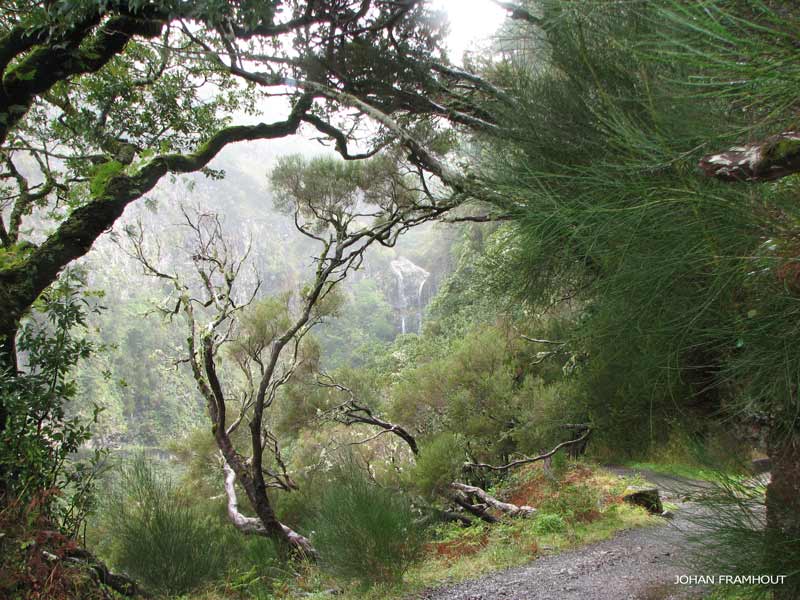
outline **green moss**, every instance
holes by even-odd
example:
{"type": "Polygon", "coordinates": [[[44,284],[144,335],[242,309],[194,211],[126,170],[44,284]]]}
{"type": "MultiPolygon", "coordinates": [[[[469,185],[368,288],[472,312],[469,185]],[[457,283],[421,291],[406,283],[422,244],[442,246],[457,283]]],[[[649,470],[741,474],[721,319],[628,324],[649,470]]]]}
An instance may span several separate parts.
{"type": "Polygon", "coordinates": [[[36,246],[26,241],[24,241],[7,248],[0,248],[0,270],[9,270],[23,265],[35,247],[36,246]]]}
{"type": "Polygon", "coordinates": [[[92,196],[96,198],[101,197],[109,180],[118,174],[124,169],[124,165],[120,162],[116,160],[112,160],[99,165],[95,168],[90,181],[90,191],[92,196]]]}
{"type": "Polygon", "coordinates": [[[23,61],[8,69],[4,79],[10,80],[15,79],[21,81],[31,81],[36,77],[37,71],[35,67],[31,65],[30,61],[23,61]]]}
{"type": "Polygon", "coordinates": [[[793,139],[782,138],[778,140],[767,149],[764,156],[772,161],[778,161],[783,160],[800,153],[800,140],[793,139]]]}

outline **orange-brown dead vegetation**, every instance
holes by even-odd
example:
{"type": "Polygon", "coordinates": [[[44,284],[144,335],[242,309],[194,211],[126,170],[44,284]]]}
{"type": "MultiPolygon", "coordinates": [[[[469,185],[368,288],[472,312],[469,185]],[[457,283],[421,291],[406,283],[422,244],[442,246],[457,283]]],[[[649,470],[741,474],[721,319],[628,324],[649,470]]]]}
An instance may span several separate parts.
{"type": "Polygon", "coordinates": [[[514,504],[521,505],[525,505],[537,507],[542,501],[553,493],[548,489],[548,482],[542,466],[538,463],[533,464],[524,466],[520,469],[519,476],[525,481],[517,485],[509,492],[507,501],[514,504]]]}
{"type": "Polygon", "coordinates": [[[484,534],[474,539],[458,539],[432,543],[428,545],[427,549],[429,553],[434,554],[438,557],[453,560],[458,558],[475,554],[484,548],[488,543],[488,534],[484,534]]]}
{"type": "Polygon", "coordinates": [[[41,508],[46,501],[46,495],[55,492],[43,492],[42,497],[35,499],[26,506],[15,500],[6,500],[4,508],[0,512],[0,529],[5,533],[0,539],[0,598],[15,598],[21,600],[89,600],[109,597],[107,593],[96,585],[87,571],[77,566],[71,565],[64,559],[78,547],[75,541],[59,532],[43,514],[41,508]]]}

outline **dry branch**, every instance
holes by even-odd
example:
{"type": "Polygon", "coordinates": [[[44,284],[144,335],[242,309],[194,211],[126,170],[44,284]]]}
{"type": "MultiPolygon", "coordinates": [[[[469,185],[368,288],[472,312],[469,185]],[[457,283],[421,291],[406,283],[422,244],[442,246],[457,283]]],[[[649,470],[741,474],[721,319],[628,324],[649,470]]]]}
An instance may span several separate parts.
{"type": "Polygon", "coordinates": [[[514,467],[547,459],[553,456],[561,449],[565,447],[574,445],[586,441],[589,437],[592,431],[590,428],[587,428],[584,434],[580,437],[576,439],[560,443],[548,452],[534,457],[527,457],[513,461],[505,465],[496,466],[484,463],[474,463],[468,462],[464,464],[464,468],[474,468],[472,469],[483,468],[498,471],[503,471],[514,467]]]}
{"type": "Polygon", "coordinates": [[[777,179],[800,172],[800,131],[787,131],[761,141],[734,147],[720,153],[705,156],[699,160],[699,166],[707,176],[728,182],[763,182],[777,179]]]}
{"type": "Polygon", "coordinates": [[[318,380],[318,384],[324,387],[332,388],[346,393],[350,396],[349,400],[332,410],[333,419],[347,426],[357,423],[372,425],[384,430],[380,433],[392,433],[404,440],[414,456],[419,455],[419,449],[415,437],[403,427],[386,421],[373,414],[370,408],[358,403],[352,390],[334,381],[328,377],[329,381],[318,380]]]}
{"type": "Polygon", "coordinates": [[[536,509],[527,505],[520,506],[498,500],[479,487],[472,486],[457,482],[454,482],[449,485],[453,489],[467,494],[474,495],[486,504],[510,516],[530,517],[536,513],[536,509]]]}

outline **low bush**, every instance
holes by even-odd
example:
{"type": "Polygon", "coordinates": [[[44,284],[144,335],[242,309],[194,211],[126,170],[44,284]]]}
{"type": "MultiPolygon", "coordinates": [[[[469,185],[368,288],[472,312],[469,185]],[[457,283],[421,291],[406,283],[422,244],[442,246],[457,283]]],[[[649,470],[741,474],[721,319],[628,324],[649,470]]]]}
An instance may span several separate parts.
{"type": "Polygon", "coordinates": [[[323,567],[335,576],[348,580],[356,580],[366,584],[397,581],[422,551],[422,532],[415,522],[416,516],[408,499],[399,491],[380,487],[372,483],[353,462],[348,462],[334,473],[335,479],[323,492],[311,523],[312,541],[319,553],[323,567]]]}
{"type": "Polygon", "coordinates": [[[422,446],[420,454],[417,458],[416,465],[411,474],[412,479],[409,483],[425,496],[432,497],[436,495],[460,477],[464,457],[464,446],[463,439],[457,434],[443,433],[438,435],[422,446]]]}
{"type": "Polygon", "coordinates": [[[563,531],[566,527],[565,519],[560,515],[547,513],[538,513],[534,521],[532,527],[534,533],[538,535],[543,535],[559,533],[563,531]]]}
{"type": "Polygon", "coordinates": [[[569,484],[560,488],[557,494],[543,502],[540,508],[542,512],[560,516],[567,521],[579,521],[586,520],[598,513],[601,505],[599,491],[585,484],[569,484]]]}
{"type": "Polygon", "coordinates": [[[116,567],[126,572],[152,591],[179,594],[194,589],[210,580],[224,575],[227,564],[226,553],[218,546],[228,533],[213,519],[202,515],[198,509],[181,496],[172,480],[161,472],[141,454],[121,468],[119,478],[114,484],[103,507],[107,533],[113,541],[110,547],[111,560],[116,567]]]}

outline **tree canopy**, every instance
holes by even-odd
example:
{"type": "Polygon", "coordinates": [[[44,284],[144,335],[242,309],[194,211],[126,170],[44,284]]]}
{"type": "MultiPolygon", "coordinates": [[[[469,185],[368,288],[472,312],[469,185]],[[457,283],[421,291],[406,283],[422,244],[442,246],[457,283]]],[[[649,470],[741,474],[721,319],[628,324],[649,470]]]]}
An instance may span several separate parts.
{"type": "Polygon", "coordinates": [[[438,47],[444,29],[441,20],[420,1],[268,2],[87,2],[15,2],[0,14],[0,75],[4,87],[0,96],[0,141],[3,158],[4,218],[0,224],[2,303],[0,330],[9,345],[21,315],[67,263],[85,254],[97,237],[114,223],[128,204],[150,191],[164,176],[203,170],[210,176],[220,175],[207,166],[227,144],[249,140],[278,138],[294,134],[302,125],[318,131],[347,159],[368,157],[393,139],[405,143],[419,166],[438,176],[453,177],[406,129],[415,121],[483,122],[456,100],[466,93],[446,84],[461,75],[448,67],[438,47]],[[365,118],[377,127],[363,152],[351,150],[365,118]],[[285,116],[267,121],[260,104],[272,98],[285,116]],[[241,125],[242,115],[254,123],[241,125]]]}

